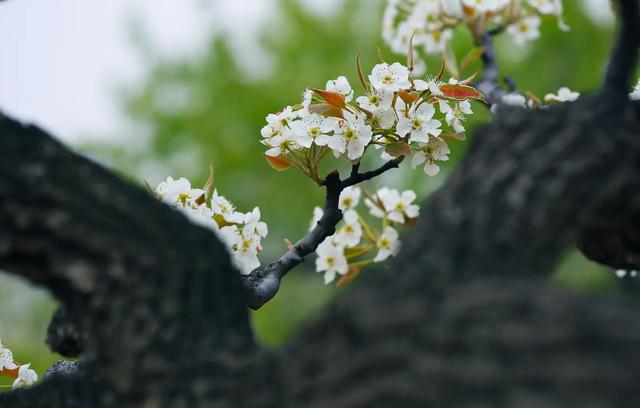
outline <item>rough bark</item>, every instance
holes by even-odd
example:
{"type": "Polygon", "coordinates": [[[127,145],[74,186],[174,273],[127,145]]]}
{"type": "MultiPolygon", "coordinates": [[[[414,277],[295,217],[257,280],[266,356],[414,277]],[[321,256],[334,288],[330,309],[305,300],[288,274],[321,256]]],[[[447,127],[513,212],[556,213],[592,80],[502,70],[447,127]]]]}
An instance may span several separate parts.
{"type": "Polygon", "coordinates": [[[613,57],[604,91],[539,113],[504,107],[492,123],[476,132],[468,152],[443,188],[431,197],[414,232],[404,238],[404,249],[392,267],[372,271],[283,349],[269,352],[255,346],[249,326],[240,277],[213,235],[89,159],[73,154],[38,128],[0,117],[0,267],[50,289],[86,334],[85,356],[76,375],[55,375],[37,387],[0,396],[0,406],[15,407],[299,407],[432,406],[579,407],[640,406],[639,300],[579,294],[553,287],[546,279],[561,253],[576,242],[593,258],[613,265],[617,259],[638,266],[638,216],[640,209],[640,125],[638,109],[625,99],[614,61],[629,61],[613,57]]]}

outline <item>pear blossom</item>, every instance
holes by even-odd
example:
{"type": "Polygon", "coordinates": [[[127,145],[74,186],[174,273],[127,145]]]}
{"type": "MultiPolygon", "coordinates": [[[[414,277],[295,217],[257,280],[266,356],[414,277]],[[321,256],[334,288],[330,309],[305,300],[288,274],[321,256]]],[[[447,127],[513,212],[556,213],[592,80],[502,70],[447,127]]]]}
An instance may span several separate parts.
{"type": "Polygon", "coordinates": [[[323,215],[323,210],[321,207],[315,206],[317,207],[314,207],[312,219],[310,222],[310,225],[308,230],[309,232],[313,230],[317,225],[323,215]]]}
{"type": "Polygon", "coordinates": [[[306,148],[310,148],[317,138],[323,134],[322,129],[327,118],[314,113],[310,113],[300,120],[294,121],[291,126],[291,132],[294,136],[296,144],[306,148]]]}
{"type": "Polygon", "coordinates": [[[563,12],[563,6],[561,0],[527,0],[530,4],[537,12],[541,14],[554,15],[561,15],[563,12]]]}
{"type": "Polygon", "coordinates": [[[316,252],[318,256],[315,263],[317,272],[324,272],[324,283],[327,284],[333,281],[337,274],[345,275],[348,271],[348,264],[344,252],[344,247],[335,242],[335,237],[332,236],[327,238],[317,247],[316,252]]]}
{"type": "Polygon", "coordinates": [[[628,94],[630,100],[635,101],[640,100],[640,81],[638,81],[638,82],[635,86],[632,92],[628,94]]]}
{"type": "Polygon", "coordinates": [[[567,87],[561,87],[556,94],[548,93],[544,98],[546,102],[556,101],[559,102],[567,102],[574,101],[579,98],[580,93],[572,91],[567,87]]]}
{"type": "Polygon", "coordinates": [[[398,239],[398,232],[393,228],[388,226],[380,236],[377,241],[376,245],[378,249],[378,252],[374,259],[374,262],[380,262],[386,260],[390,256],[396,256],[400,249],[400,242],[398,239]]]}
{"type": "Polygon", "coordinates": [[[421,150],[414,154],[411,163],[411,167],[415,169],[419,165],[425,162],[424,169],[425,175],[434,176],[439,173],[440,168],[436,163],[436,161],[446,161],[449,159],[450,149],[444,140],[436,137],[431,139],[428,144],[423,145],[421,150]]]}
{"type": "Polygon", "coordinates": [[[427,54],[434,54],[442,52],[446,47],[451,40],[453,36],[453,31],[447,28],[446,29],[438,30],[428,31],[420,35],[419,38],[424,45],[424,49],[427,54]]]}
{"type": "Polygon", "coordinates": [[[344,120],[335,121],[334,134],[330,139],[328,146],[334,150],[334,154],[347,152],[347,157],[351,160],[356,160],[360,158],[364,152],[365,147],[368,145],[372,138],[372,131],[370,126],[366,124],[363,115],[357,115],[345,110],[343,112],[344,120]]]}
{"type": "Polygon", "coordinates": [[[434,95],[438,96],[442,96],[443,94],[439,87],[441,83],[433,79],[429,79],[426,81],[417,79],[419,80],[414,80],[414,86],[417,91],[423,91],[428,90],[434,95]]]}
{"type": "Polygon", "coordinates": [[[221,215],[225,221],[232,223],[242,223],[244,220],[244,215],[241,213],[235,211],[235,206],[229,202],[226,198],[218,194],[217,190],[214,190],[210,201],[212,211],[214,215],[221,215]]]}
{"type": "Polygon", "coordinates": [[[343,211],[355,208],[358,204],[361,196],[361,191],[360,187],[354,186],[350,186],[343,189],[339,197],[339,209],[343,211]]]}
{"type": "Polygon", "coordinates": [[[422,142],[426,143],[429,139],[429,135],[438,136],[441,132],[441,122],[432,118],[435,112],[435,108],[429,103],[423,101],[412,106],[408,113],[407,117],[400,117],[396,128],[397,134],[403,137],[410,133],[409,140],[412,142],[422,142]]]}
{"type": "Polygon", "coordinates": [[[509,0],[462,0],[463,5],[473,9],[480,13],[494,13],[499,11],[505,8],[509,4],[509,0]]]}
{"type": "Polygon", "coordinates": [[[387,110],[379,110],[373,114],[369,121],[372,127],[378,129],[391,129],[396,122],[396,112],[392,109],[387,110]]]}
{"type": "Polygon", "coordinates": [[[339,92],[345,96],[345,102],[349,102],[352,100],[354,92],[346,77],[344,76],[340,76],[334,80],[329,80],[326,84],[326,90],[335,92],[339,92]]]}
{"type": "Polygon", "coordinates": [[[244,221],[244,225],[242,229],[242,234],[245,239],[250,239],[257,235],[262,238],[266,237],[268,233],[268,228],[266,223],[260,220],[261,215],[259,207],[255,207],[252,211],[245,214],[244,221]]]}
{"type": "Polygon", "coordinates": [[[339,229],[335,235],[337,242],[346,247],[353,247],[357,246],[361,239],[362,235],[362,229],[357,212],[353,208],[344,213],[344,225],[339,229]]]}
{"type": "Polygon", "coordinates": [[[262,142],[267,145],[269,148],[265,153],[267,156],[276,157],[287,153],[293,150],[298,150],[302,147],[297,143],[297,136],[290,128],[286,128],[282,133],[269,139],[262,142]]]}
{"type": "Polygon", "coordinates": [[[375,90],[367,96],[360,96],[356,98],[356,102],[360,108],[365,110],[374,114],[383,111],[389,110],[391,107],[394,94],[395,93],[383,90],[375,90]]]}
{"type": "Polygon", "coordinates": [[[262,251],[260,244],[259,236],[257,235],[247,238],[239,231],[236,225],[226,226],[220,229],[220,236],[231,252],[233,265],[237,267],[242,275],[247,275],[260,266],[260,262],[257,256],[258,253],[262,251]]]}
{"type": "Polygon", "coordinates": [[[371,84],[375,89],[380,91],[395,92],[404,89],[408,89],[411,85],[409,81],[409,69],[397,62],[391,65],[384,63],[375,65],[369,78],[371,84]]]}
{"type": "Polygon", "coordinates": [[[0,341],[0,371],[7,369],[12,370],[18,367],[14,362],[12,351],[7,348],[3,347],[2,343],[0,341]]]}
{"type": "Polygon", "coordinates": [[[445,114],[445,120],[448,125],[453,127],[456,133],[460,133],[465,131],[465,127],[461,124],[464,119],[465,115],[473,113],[468,99],[460,102],[454,104],[452,108],[449,103],[443,100],[439,100],[439,107],[441,112],[445,114]]]}
{"type": "Polygon", "coordinates": [[[314,93],[312,89],[306,88],[304,92],[303,92],[301,104],[305,112],[308,112],[311,104],[314,93]]]}
{"type": "Polygon", "coordinates": [[[18,376],[15,380],[12,385],[12,390],[20,388],[24,386],[29,386],[33,384],[37,381],[38,377],[36,372],[32,369],[30,369],[30,363],[21,365],[18,372],[18,376]]]}
{"type": "Polygon", "coordinates": [[[365,203],[369,208],[370,214],[381,219],[385,217],[391,221],[401,223],[405,223],[405,218],[416,218],[419,214],[419,206],[411,203],[417,198],[415,192],[411,190],[407,190],[401,193],[395,189],[390,189],[386,187],[382,187],[376,192],[377,199],[376,203],[370,199],[365,199],[365,203]]]}
{"type": "Polygon", "coordinates": [[[290,106],[288,106],[280,112],[274,114],[270,114],[266,117],[267,123],[261,130],[261,136],[266,139],[271,138],[275,136],[281,135],[283,130],[288,127],[293,120],[297,117],[297,113],[292,110],[294,109],[290,106]]]}
{"type": "Polygon", "coordinates": [[[201,189],[193,189],[188,179],[182,178],[175,180],[171,177],[167,177],[167,179],[158,185],[155,191],[156,195],[164,202],[172,206],[182,205],[183,206],[198,205],[194,202],[201,198],[205,193],[205,191],[201,189]]]}
{"type": "Polygon", "coordinates": [[[527,17],[523,18],[507,27],[506,30],[516,45],[521,46],[525,45],[529,41],[537,39],[540,35],[539,28],[541,21],[537,15],[532,15],[527,17]]]}
{"type": "Polygon", "coordinates": [[[201,226],[216,232],[218,231],[218,225],[213,218],[215,214],[213,212],[210,208],[203,204],[198,206],[181,206],[176,208],[181,212],[193,223],[201,226]]]}

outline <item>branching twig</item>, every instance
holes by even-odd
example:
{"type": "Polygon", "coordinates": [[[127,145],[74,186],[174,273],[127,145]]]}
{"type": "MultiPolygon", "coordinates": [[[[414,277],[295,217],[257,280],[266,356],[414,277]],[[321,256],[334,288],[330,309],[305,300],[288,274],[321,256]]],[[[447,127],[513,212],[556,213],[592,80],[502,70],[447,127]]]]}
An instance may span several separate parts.
{"type": "Polygon", "coordinates": [[[620,7],[621,26],[618,32],[617,38],[607,69],[605,77],[605,88],[621,95],[625,95],[629,88],[632,74],[635,70],[640,42],[640,16],[638,0],[620,0],[618,3],[620,7]]]}
{"type": "Polygon", "coordinates": [[[483,74],[481,79],[476,82],[475,86],[485,97],[488,103],[492,105],[500,101],[505,92],[499,84],[499,69],[492,37],[491,37],[490,33],[484,33],[478,40],[479,44],[484,48],[481,56],[481,60],[483,65],[483,74]]]}
{"type": "Polygon", "coordinates": [[[374,170],[362,173],[359,172],[359,163],[353,166],[350,176],[342,182],[337,171],[328,174],[324,182],[326,190],[325,204],[322,217],[314,228],[276,261],[269,264],[262,270],[257,270],[248,275],[243,277],[243,284],[246,291],[246,302],[249,307],[255,310],[259,308],[271,299],[278,291],[282,277],[289,271],[304,261],[306,257],[314,252],[320,243],[335,232],[335,227],[342,218],[342,212],[339,208],[339,196],[343,189],[373,178],[399,165],[405,157],[401,156],[388,162],[374,170]]]}

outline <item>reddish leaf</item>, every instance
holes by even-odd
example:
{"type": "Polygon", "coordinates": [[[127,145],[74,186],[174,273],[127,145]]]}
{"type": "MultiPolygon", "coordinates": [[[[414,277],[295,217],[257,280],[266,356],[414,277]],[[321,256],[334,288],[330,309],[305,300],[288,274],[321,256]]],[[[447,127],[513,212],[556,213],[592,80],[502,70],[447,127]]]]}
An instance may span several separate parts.
{"type": "Polygon", "coordinates": [[[350,267],[347,273],[337,282],[337,286],[338,288],[342,288],[344,287],[356,279],[362,270],[364,268],[360,267],[350,267]]]}
{"type": "Polygon", "coordinates": [[[440,85],[440,89],[446,97],[453,99],[459,100],[472,99],[476,99],[481,101],[486,102],[484,97],[479,91],[472,87],[467,85],[457,84],[449,84],[448,83],[440,85]]]}
{"type": "Polygon", "coordinates": [[[406,104],[410,104],[414,102],[419,98],[420,94],[417,92],[409,92],[405,90],[403,90],[398,92],[398,95],[406,104]]]}
{"type": "Polygon", "coordinates": [[[346,105],[345,97],[342,93],[333,91],[322,90],[317,88],[312,88],[312,90],[322,97],[328,104],[334,107],[339,108],[344,108],[346,105]]]}
{"type": "Polygon", "coordinates": [[[343,117],[342,110],[336,107],[332,106],[328,104],[315,104],[309,106],[309,111],[320,115],[329,116],[341,118],[343,117]]]}
{"type": "Polygon", "coordinates": [[[281,155],[276,157],[265,155],[265,158],[270,165],[276,170],[281,171],[286,170],[289,166],[290,168],[290,164],[288,161],[285,157],[281,155]]]}
{"type": "Polygon", "coordinates": [[[411,149],[407,143],[403,142],[393,142],[395,143],[388,144],[385,148],[385,152],[394,157],[405,156],[409,156],[411,153],[411,149]]]}

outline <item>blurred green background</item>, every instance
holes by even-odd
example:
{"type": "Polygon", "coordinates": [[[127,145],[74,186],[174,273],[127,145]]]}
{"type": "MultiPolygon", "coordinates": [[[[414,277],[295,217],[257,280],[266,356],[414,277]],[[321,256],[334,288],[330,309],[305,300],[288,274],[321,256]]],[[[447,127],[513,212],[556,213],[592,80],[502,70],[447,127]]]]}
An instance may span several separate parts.
{"type": "MultiPolygon", "coordinates": [[[[244,212],[260,205],[263,220],[269,224],[270,232],[264,244],[263,264],[273,259],[285,250],[283,239],[295,240],[305,233],[314,206],[322,203],[322,190],[293,170],[275,172],[263,159],[264,148],[259,142],[259,131],[267,114],[298,102],[305,86],[323,87],[327,80],[346,74],[357,93],[359,88],[355,72],[355,56],[360,53],[365,73],[376,63],[379,48],[388,62],[395,58],[381,42],[382,0],[346,0],[331,14],[315,14],[296,0],[280,0],[274,13],[260,29],[260,43],[269,58],[260,66],[243,66],[233,53],[228,36],[223,32],[212,35],[204,53],[184,59],[168,59],[154,54],[153,42],[138,25],[129,27],[130,39],[149,70],[141,82],[123,84],[118,88],[123,110],[133,125],[128,127],[127,144],[94,143],[79,147],[138,183],[145,179],[154,185],[168,175],[189,177],[195,184],[203,184],[207,176],[208,163],[213,161],[216,171],[216,187],[244,212]]],[[[511,76],[521,90],[530,90],[540,96],[566,85],[575,90],[586,91],[598,87],[611,41],[613,27],[609,24],[597,24],[585,14],[585,6],[589,1],[565,1],[566,19],[572,30],[567,33],[560,31],[553,20],[546,20],[542,27],[542,37],[525,49],[518,49],[503,35],[497,42],[502,72],[511,76]]],[[[55,303],[48,295],[6,275],[0,275],[0,337],[20,362],[31,361],[40,375],[58,357],[50,353],[43,344],[44,332],[55,303]]],[[[267,346],[278,346],[320,310],[339,290],[322,284],[321,276],[314,274],[312,261],[290,273],[276,298],[251,316],[259,339],[267,346]]],[[[554,279],[558,284],[584,290],[618,294],[623,284],[610,271],[589,262],[576,252],[569,252],[557,268],[554,279]]],[[[406,164],[375,183],[416,189],[421,199],[440,186],[465,150],[466,142],[452,145],[452,158],[437,177],[428,178],[420,171],[411,171],[406,164]]],[[[471,37],[462,29],[454,36],[457,56],[462,57],[471,47],[471,37]]],[[[467,126],[471,129],[491,117],[482,106],[477,104],[467,126]]],[[[428,73],[435,74],[439,68],[440,60],[428,59],[428,73]]],[[[10,384],[6,379],[0,379],[0,385],[10,384]]],[[[404,56],[395,56],[403,63],[404,56]]]]}

